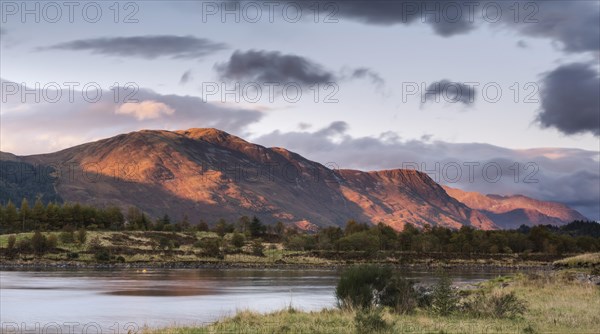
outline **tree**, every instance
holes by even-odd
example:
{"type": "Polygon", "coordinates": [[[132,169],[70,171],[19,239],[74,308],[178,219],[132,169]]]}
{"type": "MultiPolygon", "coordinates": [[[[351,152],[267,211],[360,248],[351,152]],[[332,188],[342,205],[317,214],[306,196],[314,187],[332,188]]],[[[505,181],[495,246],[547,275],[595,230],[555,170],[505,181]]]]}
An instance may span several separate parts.
{"type": "Polygon", "coordinates": [[[198,224],[197,226],[197,230],[201,232],[204,232],[209,231],[209,227],[207,223],[205,221],[201,220],[198,224]]]}
{"type": "Polygon", "coordinates": [[[437,282],[434,286],[432,296],[432,302],[431,306],[433,311],[438,314],[444,316],[451,314],[456,309],[457,301],[457,297],[455,293],[452,289],[452,281],[449,277],[446,272],[440,272],[438,275],[439,277],[437,282]]]}
{"type": "Polygon", "coordinates": [[[23,198],[19,211],[19,220],[21,221],[22,225],[22,231],[25,231],[29,221],[31,214],[31,213],[28,202],[26,198],[23,198]]]}
{"type": "Polygon", "coordinates": [[[255,238],[256,237],[262,236],[265,232],[266,230],[266,226],[262,224],[262,223],[255,215],[250,223],[249,228],[250,235],[255,238]]]}
{"type": "Polygon", "coordinates": [[[38,196],[36,200],[31,214],[32,218],[34,224],[36,224],[36,227],[43,223],[47,222],[46,216],[45,207],[41,199],[42,198],[38,196]]]}
{"type": "Polygon", "coordinates": [[[15,205],[9,200],[6,206],[5,213],[4,215],[6,220],[6,228],[11,228],[16,231],[17,230],[16,226],[14,226],[19,220],[19,216],[15,205]]]}
{"type": "Polygon", "coordinates": [[[285,224],[280,221],[278,221],[275,225],[274,229],[274,233],[280,238],[281,238],[284,236],[285,232],[285,224]]]}
{"type": "Polygon", "coordinates": [[[368,231],[369,230],[369,226],[368,225],[363,223],[359,223],[353,220],[349,220],[346,225],[344,232],[345,235],[348,236],[352,234],[357,233],[364,231],[368,231]]]}

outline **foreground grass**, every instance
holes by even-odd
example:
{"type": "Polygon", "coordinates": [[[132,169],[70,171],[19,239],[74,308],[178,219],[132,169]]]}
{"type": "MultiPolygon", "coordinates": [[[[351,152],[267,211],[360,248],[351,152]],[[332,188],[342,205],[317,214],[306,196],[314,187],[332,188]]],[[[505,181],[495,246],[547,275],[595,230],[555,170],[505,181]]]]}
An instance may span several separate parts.
{"type": "MultiPolygon", "coordinates": [[[[514,293],[527,303],[527,310],[522,317],[511,319],[502,319],[490,317],[476,317],[468,314],[458,313],[445,317],[433,315],[426,310],[420,309],[410,315],[398,315],[385,310],[383,318],[389,326],[382,332],[389,333],[600,333],[600,287],[570,279],[568,273],[545,273],[536,275],[519,275],[511,279],[494,280],[481,284],[480,289],[491,291],[501,290],[514,293]]],[[[146,333],[158,334],[239,333],[356,333],[357,329],[354,321],[356,312],[333,309],[324,310],[319,312],[303,312],[292,309],[287,309],[275,313],[261,314],[248,311],[239,312],[236,316],[216,322],[205,327],[167,328],[156,330],[146,329],[146,333]]]]}

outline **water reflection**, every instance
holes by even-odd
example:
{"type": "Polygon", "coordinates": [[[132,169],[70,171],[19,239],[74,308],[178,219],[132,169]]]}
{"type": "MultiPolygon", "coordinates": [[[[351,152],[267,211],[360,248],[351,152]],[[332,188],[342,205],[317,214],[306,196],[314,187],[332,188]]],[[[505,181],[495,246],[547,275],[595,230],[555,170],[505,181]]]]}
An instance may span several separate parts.
{"type": "MultiPolygon", "coordinates": [[[[107,328],[117,323],[134,322],[139,325],[159,326],[204,324],[246,309],[263,312],[275,311],[289,306],[304,310],[318,310],[335,306],[334,290],[338,277],[338,272],[331,270],[252,270],[236,269],[218,270],[212,269],[192,270],[186,269],[172,270],[131,270],[97,271],[89,270],[67,271],[5,271],[0,273],[0,316],[2,323],[57,323],[74,322],[85,323],[94,322],[107,328]]],[[[497,276],[499,272],[461,272],[451,274],[455,282],[476,282],[497,276]]],[[[402,274],[422,282],[435,280],[435,275],[430,272],[409,271],[402,274]]]]}

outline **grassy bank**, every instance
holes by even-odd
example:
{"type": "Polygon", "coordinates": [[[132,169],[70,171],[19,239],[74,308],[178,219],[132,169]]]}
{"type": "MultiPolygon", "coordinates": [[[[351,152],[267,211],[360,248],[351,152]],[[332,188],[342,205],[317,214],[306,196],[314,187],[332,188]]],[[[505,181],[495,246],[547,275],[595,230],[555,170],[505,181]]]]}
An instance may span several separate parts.
{"type": "MultiPolygon", "coordinates": [[[[414,313],[402,315],[394,313],[387,309],[383,311],[382,317],[386,324],[381,332],[388,333],[566,333],[600,333],[600,287],[573,279],[569,272],[546,272],[539,274],[519,275],[515,277],[492,280],[479,285],[479,291],[485,291],[491,294],[512,292],[527,304],[523,315],[513,318],[502,318],[490,316],[479,316],[463,311],[458,311],[448,316],[439,316],[426,309],[417,309],[414,313]]],[[[289,309],[264,315],[247,311],[241,312],[233,317],[216,322],[205,327],[189,328],[168,328],[157,330],[146,329],[146,333],[194,334],[199,333],[357,333],[357,311],[332,309],[319,312],[304,312],[289,309]]],[[[466,293],[474,294],[477,290],[466,293]]]]}
{"type": "Polygon", "coordinates": [[[213,232],[104,231],[87,231],[82,241],[76,235],[72,238],[62,232],[43,232],[44,238],[54,240],[55,244],[47,247],[41,252],[36,252],[32,245],[20,244],[33,238],[33,232],[7,235],[0,235],[0,253],[4,267],[37,265],[112,266],[216,265],[261,266],[301,266],[332,267],[364,262],[386,263],[396,265],[438,266],[501,267],[536,267],[548,265],[564,256],[553,254],[531,253],[472,253],[389,251],[368,252],[354,251],[317,251],[291,250],[282,242],[258,242],[247,240],[236,245],[234,233],[228,233],[221,237],[213,232]],[[12,237],[15,245],[10,248],[8,240],[12,237]]]}

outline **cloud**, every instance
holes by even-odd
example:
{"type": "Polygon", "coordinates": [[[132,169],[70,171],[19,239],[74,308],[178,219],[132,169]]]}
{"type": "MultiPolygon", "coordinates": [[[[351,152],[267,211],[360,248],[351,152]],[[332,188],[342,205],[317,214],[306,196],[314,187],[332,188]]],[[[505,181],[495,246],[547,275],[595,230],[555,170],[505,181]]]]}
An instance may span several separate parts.
{"type": "Polygon", "coordinates": [[[600,52],[600,30],[597,25],[600,20],[600,7],[596,1],[549,1],[545,0],[485,1],[458,1],[426,0],[421,1],[409,0],[385,0],[381,1],[353,0],[332,1],[326,0],[306,1],[286,0],[295,6],[303,6],[303,12],[313,12],[315,2],[321,2],[320,8],[323,14],[339,20],[348,19],[371,25],[383,26],[425,24],[430,26],[438,36],[449,37],[468,33],[484,25],[513,29],[526,36],[546,38],[559,43],[565,52],[600,52]]]}
{"type": "Polygon", "coordinates": [[[228,61],[216,65],[215,68],[221,78],[229,80],[242,80],[252,82],[274,82],[278,83],[287,82],[294,82],[303,85],[312,85],[312,84],[333,82],[335,79],[335,75],[318,64],[306,58],[295,55],[286,55],[276,51],[267,51],[251,50],[244,52],[237,49],[232,55],[228,61]]]}
{"type": "MultiPolygon", "coordinates": [[[[547,38],[560,43],[563,50],[567,52],[585,52],[589,51],[600,52],[600,29],[597,28],[600,21],[600,7],[596,1],[529,1],[523,0],[518,3],[520,10],[517,18],[505,19],[500,21],[505,25],[515,29],[525,35],[534,37],[547,38]]],[[[504,13],[514,13],[515,5],[511,2],[499,1],[504,13]]]]}
{"type": "Polygon", "coordinates": [[[188,83],[191,79],[192,81],[192,75],[191,70],[187,70],[187,71],[183,73],[180,79],[180,85],[181,85],[188,83]]]}
{"type": "Polygon", "coordinates": [[[303,155],[307,158],[324,164],[331,162],[341,168],[349,168],[365,170],[376,170],[402,168],[417,168],[428,173],[435,180],[448,185],[470,191],[505,195],[520,194],[540,199],[561,202],[571,206],[591,219],[600,220],[600,172],[598,168],[600,153],[576,149],[550,148],[519,150],[509,149],[487,144],[471,143],[450,143],[432,139],[428,137],[418,140],[404,140],[394,132],[385,132],[373,137],[353,137],[348,134],[349,125],[343,122],[334,122],[328,126],[312,131],[274,132],[254,138],[253,141],[263,145],[284,147],[303,155]],[[492,183],[497,175],[501,175],[498,181],[492,183]],[[515,177],[515,167],[518,167],[518,173],[515,177]],[[483,174],[487,167],[487,175],[483,174]]]}
{"type": "Polygon", "coordinates": [[[600,74],[591,65],[582,63],[571,63],[573,64],[562,65],[544,75],[541,84],[540,94],[541,104],[541,111],[537,117],[537,121],[544,127],[553,127],[568,135],[588,132],[597,136],[600,135],[600,74]]]}
{"type": "MultiPolygon", "coordinates": [[[[16,88],[16,94],[4,94],[7,102],[2,104],[0,130],[0,150],[18,154],[34,154],[55,151],[69,146],[122,133],[144,129],[159,129],[176,130],[194,127],[213,127],[236,133],[244,133],[247,126],[257,122],[264,116],[263,112],[233,106],[227,107],[221,104],[208,103],[195,96],[167,95],[160,94],[148,89],[141,88],[131,96],[132,90],[121,87],[118,91],[120,99],[120,103],[115,103],[115,90],[101,90],[101,98],[97,101],[84,100],[81,90],[72,90],[73,100],[69,100],[70,93],[68,89],[44,92],[39,104],[35,102],[33,94],[27,95],[24,100],[19,93],[24,91],[24,85],[2,80],[3,92],[9,92],[16,88]],[[43,96],[54,98],[58,93],[62,97],[56,103],[50,103],[43,96]],[[140,103],[132,103],[134,98],[140,103]],[[131,97],[124,102],[126,96],[131,97]]],[[[31,92],[35,89],[28,87],[31,92]]]]}
{"type": "Polygon", "coordinates": [[[431,83],[423,94],[422,101],[429,102],[434,102],[438,103],[442,101],[450,103],[455,103],[459,102],[467,105],[472,104],[475,100],[475,95],[476,91],[475,88],[462,83],[449,81],[450,80],[443,79],[443,80],[431,83]]]}
{"type": "Polygon", "coordinates": [[[120,105],[115,111],[116,114],[121,114],[130,115],[134,116],[138,120],[155,119],[162,117],[164,115],[173,115],[176,111],[164,103],[153,101],[143,101],[136,103],[125,103],[120,105]]]}
{"type": "Polygon", "coordinates": [[[379,91],[383,88],[385,84],[385,80],[376,72],[368,68],[357,68],[352,71],[350,78],[355,79],[368,79],[379,91]]]}
{"type": "Polygon", "coordinates": [[[145,36],[121,37],[99,38],[76,40],[39,48],[37,49],[42,51],[55,50],[89,51],[95,54],[126,57],[138,57],[146,59],[155,59],[161,57],[170,57],[174,59],[194,59],[201,58],[207,55],[228,48],[225,44],[214,42],[207,39],[190,36],[154,35],[149,35],[145,36]]]}
{"type": "Polygon", "coordinates": [[[345,68],[336,72],[325,68],[319,64],[305,57],[272,51],[258,50],[243,51],[237,50],[232,55],[228,61],[216,64],[215,69],[221,80],[237,81],[247,83],[257,83],[261,84],[272,83],[282,84],[287,83],[293,83],[303,86],[310,86],[316,84],[337,84],[344,81],[363,79],[368,80],[381,93],[386,82],[378,73],[368,68],[362,67],[354,69],[345,68]]]}

